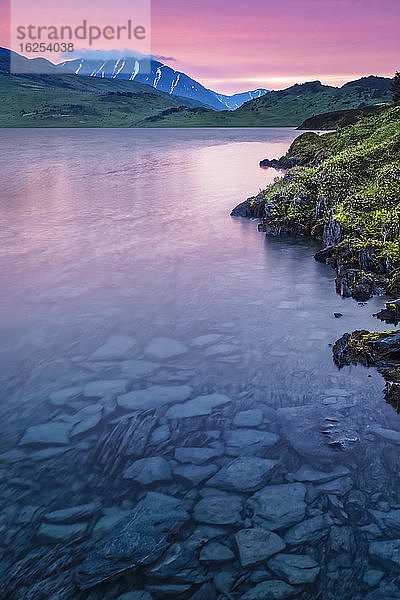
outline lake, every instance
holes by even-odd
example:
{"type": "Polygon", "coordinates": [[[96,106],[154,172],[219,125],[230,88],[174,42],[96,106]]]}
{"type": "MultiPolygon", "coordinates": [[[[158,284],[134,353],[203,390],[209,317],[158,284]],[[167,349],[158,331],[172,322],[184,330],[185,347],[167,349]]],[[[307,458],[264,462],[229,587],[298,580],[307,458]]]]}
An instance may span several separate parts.
{"type": "Polygon", "coordinates": [[[2,130],[0,164],[0,272],[1,440],[0,453],[2,513],[0,519],[4,599],[113,600],[260,598],[342,599],[400,598],[400,589],[393,575],[400,546],[399,452],[400,418],[383,399],[384,379],[374,371],[356,365],[338,370],[332,360],[332,345],[345,331],[388,329],[372,315],[384,305],[381,297],[362,304],[336,295],[333,269],[312,259],[319,245],[307,239],[271,238],[257,231],[257,222],[229,216],[232,208],[273,181],[277,171],[259,168],[259,160],[283,155],[298,132],[290,128],[263,129],[134,130],[2,130]]]}

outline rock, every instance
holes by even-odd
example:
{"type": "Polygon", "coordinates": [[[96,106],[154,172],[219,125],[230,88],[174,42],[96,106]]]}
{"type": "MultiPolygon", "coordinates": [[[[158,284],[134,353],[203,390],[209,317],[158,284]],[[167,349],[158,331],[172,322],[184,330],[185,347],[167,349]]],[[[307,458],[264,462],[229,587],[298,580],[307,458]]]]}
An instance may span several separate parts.
{"type": "Polygon", "coordinates": [[[370,510],[369,512],[376,522],[381,529],[387,529],[391,533],[396,532],[396,534],[400,534],[400,510],[391,510],[387,512],[380,511],[376,510],[370,510]]]}
{"type": "Polygon", "coordinates": [[[327,515],[321,515],[305,520],[291,528],[287,533],[285,537],[286,542],[291,545],[299,545],[306,542],[311,543],[319,540],[328,534],[330,525],[333,523],[331,518],[327,515]]]}
{"type": "Polygon", "coordinates": [[[191,596],[190,600],[217,600],[216,590],[212,582],[206,582],[191,596]]]}
{"type": "Polygon", "coordinates": [[[175,476],[183,479],[187,482],[195,486],[208,479],[217,472],[219,468],[217,465],[213,464],[204,465],[200,466],[200,465],[185,464],[174,467],[173,471],[175,476]]]}
{"type": "Polygon", "coordinates": [[[218,537],[222,537],[226,535],[224,528],[200,524],[196,528],[191,535],[186,541],[193,549],[197,549],[203,546],[211,540],[218,537]]]}
{"type": "Polygon", "coordinates": [[[208,483],[208,485],[228,491],[250,492],[255,491],[262,487],[267,481],[278,463],[278,460],[273,460],[254,457],[245,457],[235,459],[230,463],[219,470],[217,474],[213,476],[208,483]]]}
{"type": "Polygon", "coordinates": [[[305,499],[306,487],[301,483],[291,483],[293,484],[276,485],[268,486],[255,493],[248,501],[248,507],[254,511],[254,521],[259,524],[271,530],[281,529],[292,526],[300,521],[304,518],[306,509],[305,499]]]}
{"type": "Polygon", "coordinates": [[[261,409],[256,408],[237,413],[234,418],[233,424],[237,427],[257,427],[261,425],[263,421],[263,413],[261,409]]]}
{"type": "Polygon", "coordinates": [[[240,428],[242,429],[227,431],[225,435],[227,446],[226,450],[227,454],[234,456],[253,456],[258,453],[263,454],[266,449],[274,445],[278,442],[279,438],[276,434],[257,430],[240,428]]]}
{"type": "Polygon", "coordinates": [[[218,525],[233,525],[240,524],[242,520],[240,512],[241,513],[243,506],[241,498],[238,496],[217,495],[219,496],[209,496],[204,498],[197,503],[194,508],[193,516],[196,521],[218,525]]]}
{"type": "Polygon", "coordinates": [[[131,591],[133,592],[128,592],[123,594],[119,596],[116,600],[153,600],[153,598],[149,592],[145,591],[131,591]]]}
{"type": "Polygon", "coordinates": [[[168,583],[170,584],[151,585],[147,586],[148,591],[153,595],[155,599],[159,600],[163,600],[166,598],[172,598],[175,600],[180,598],[190,590],[191,585],[185,584],[178,584],[168,583]]]}
{"type": "Polygon", "coordinates": [[[129,381],[124,379],[119,380],[103,380],[95,381],[88,383],[84,386],[84,395],[87,397],[99,397],[112,396],[126,392],[128,388],[129,381]]]}
{"type": "Polygon", "coordinates": [[[332,494],[341,496],[347,494],[351,490],[353,486],[353,482],[351,477],[341,477],[332,481],[326,482],[316,487],[316,490],[322,493],[332,494]]]}
{"type": "Polygon", "coordinates": [[[170,430],[168,426],[169,425],[162,425],[158,427],[157,427],[152,433],[150,437],[150,444],[153,445],[157,445],[166,441],[170,438],[170,430]]]}
{"type": "Polygon", "coordinates": [[[313,583],[316,579],[320,571],[318,563],[307,555],[287,554],[278,554],[268,561],[268,565],[271,570],[291,584],[296,585],[313,583]]]}
{"type": "Polygon", "coordinates": [[[80,566],[77,575],[77,579],[81,589],[87,589],[136,567],[149,565],[155,562],[168,547],[168,536],[178,532],[182,525],[189,519],[189,515],[183,507],[180,499],[154,492],[148,492],[146,496],[138,503],[130,515],[121,520],[105,537],[98,541],[80,566]]]}
{"type": "Polygon", "coordinates": [[[229,593],[232,588],[234,582],[236,577],[235,573],[230,571],[219,571],[214,578],[214,582],[216,589],[226,595],[227,591],[229,593]]]}
{"type": "Polygon", "coordinates": [[[284,549],[286,545],[284,541],[276,534],[263,528],[256,527],[249,529],[243,529],[235,534],[235,540],[238,550],[242,566],[246,567],[258,564],[284,549]]]}
{"type": "Polygon", "coordinates": [[[370,587],[375,587],[378,585],[382,578],[384,574],[384,572],[380,570],[375,570],[371,569],[366,571],[363,576],[363,582],[370,587]]]}
{"type": "Polygon", "coordinates": [[[100,508],[100,504],[95,502],[91,503],[57,510],[44,514],[44,519],[52,523],[61,523],[65,524],[74,523],[81,520],[91,518],[100,508]]]}
{"type": "Polygon", "coordinates": [[[134,338],[127,336],[118,334],[114,334],[89,357],[93,360],[105,361],[122,359],[128,354],[138,345],[134,338]]]}
{"type": "Polygon", "coordinates": [[[89,431],[95,428],[102,420],[103,406],[99,405],[89,405],[80,411],[74,416],[77,421],[71,432],[71,437],[73,437],[89,431]]]}
{"type": "Polygon", "coordinates": [[[297,481],[301,482],[324,483],[328,482],[339,477],[348,475],[350,471],[347,467],[343,466],[335,465],[331,472],[318,471],[307,465],[302,465],[297,472],[293,474],[293,478],[297,481]]]}
{"type": "Polygon", "coordinates": [[[176,542],[169,547],[165,553],[158,560],[155,564],[146,569],[146,574],[158,579],[168,579],[172,577],[184,579],[184,572],[188,569],[195,569],[200,567],[194,551],[190,546],[184,542],[176,542]]]}
{"type": "Polygon", "coordinates": [[[148,457],[136,461],[124,471],[123,476],[124,479],[132,479],[143,485],[150,485],[159,482],[172,480],[172,473],[168,462],[163,457],[148,457]]]}
{"type": "Polygon", "coordinates": [[[169,408],[166,414],[167,419],[180,419],[185,418],[205,416],[209,415],[217,408],[231,402],[231,399],[227,396],[215,393],[215,394],[200,396],[188,401],[181,405],[176,405],[169,408]]]}
{"type": "Polygon", "coordinates": [[[55,446],[60,445],[69,445],[69,435],[72,428],[72,425],[68,423],[56,422],[49,422],[42,424],[33,426],[27,429],[19,443],[20,446],[29,445],[43,445],[47,446],[51,445],[55,446]]]}
{"type": "Polygon", "coordinates": [[[210,542],[202,548],[199,558],[201,562],[214,563],[222,563],[236,559],[234,553],[226,546],[220,543],[216,542],[210,542]]]}
{"type": "Polygon", "coordinates": [[[371,557],[381,562],[383,567],[388,568],[388,566],[397,571],[400,571],[400,539],[390,539],[392,540],[378,541],[374,541],[369,544],[369,553],[371,557]]]}
{"type": "Polygon", "coordinates": [[[80,397],[83,392],[83,387],[79,386],[72,386],[74,387],[69,387],[52,392],[49,396],[50,403],[56,406],[61,406],[73,401],[80,397]]]}
{"type": "Polygon", "coordinates": [[[191,463],[197,465],[201,465],[214,458],[220,455],[222,452],[218,450],[212,448],[204,447],[179,447],[175,449],[175,459],[180,462],[187,463],[191,463]]]}
{"type": "Polygon", "coordinates": [[[205,334],[207,335],[202,335],[197,337],[192,340],[192,345],[198,347],[202,347],[208,345],[217,343],[222,337],[222,335],[220,334],[205,334]]]}
{"type": "Polygon", "coordinates": [[[161,407],[167,404],[183,402],[189,398],[193,390],[189,385],[175,386],[168,386],[156,385],[145,389],[132,391],[122,395],[117,398],[117,404],[121,407],[128,410],[153,410],[161,407]]]}
{"type": "Polygon", "coordinates": [[[334,315],[335,318],[339,318],[343,317],[343,314],[339,312],[335,312],[334,315]]]}
{"type": "Polygon", "coordinates": [[[400,444],[400,432],[398,431],[387,429],[377,426],[374,425],[370,427],[370,431],[380,438],[384,439],[393,443],[400,444]]]}
{"type": "Polygon", "coordinates": [[[265,581],[258,584],[243,595],[241,596],[241,600],[284,600],[287,598],[297,595],[299,590],[284,582],[279,580],[272,580],[268,581],[265,581]]]}
{"type": "Polygon", "coordinates": [[[130,514],[130,510],[126,510],[119,506],[115,506],[113,507],[108,507],[103,509],[103,515],[97,522],[93,530],[94,536],[97,538],[102,536],[109,531],[119,522],[130,514]]]}
{"type": "Polygon", "coordinates": [[[80,522],[67,525],[62,524],[44,523],[41,524],[38,531],[37,536],[39,542],[44,544],[51,543],[67,543],[79,540],[85,536],[87,529],[87,522],[80,522]]]}
{"type": "Polygon", "coordinates": [[[147,345],[145,349],[146,354],[161,360],[170,358],[181,355],[187,352],[187,347],[177,340],[171,338],[163,337],[156,337],[149,343],[147,345]]]}
{"type": "Polygon", "coordinates": [[[157,363],[152,362],[144,360],[129,360],[123,361],[120,364],[121,369],[124,374],[132,378],[138,378],[153,372],[161,366],[157,363]]]}

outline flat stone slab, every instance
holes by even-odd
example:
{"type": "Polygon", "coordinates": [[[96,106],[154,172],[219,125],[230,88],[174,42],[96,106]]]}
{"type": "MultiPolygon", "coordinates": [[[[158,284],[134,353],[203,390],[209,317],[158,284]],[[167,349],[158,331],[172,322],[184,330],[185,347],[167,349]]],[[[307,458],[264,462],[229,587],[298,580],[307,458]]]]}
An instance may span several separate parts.
{"type": "Polygon", "coordinates": [[[132,479],[143,485],[149,485],[158,482],[172,480],[172,473],[168,462],[162,457],[148,457],[136,461],[124,471],[123,476],[124,479],[132,479]]]}
{"type": "Polygon", "coordinates": [[[79,540],[85,536],[87,528],[87,523],[82,522],[67,525],[62,524],[42,523],[39,528],[37,535],[38,541],[45,544],[66,543],[79,540]]]}
{"type": "Polygon", "coordinates": [[[211,563],[222,563],[234,560],[236,555],[226,546],[220,543],[216,542],[210,542],[203,547],[200,552],[199,560],[202,562],[211,563]]]}
{"type": "Polygon", "coordinates": [[[287,533],[285,537],[286,542],[291,545],[299,545],[305,543],[305,542],[310,543],[318,541],[329,533],[329,529],[333,522],[329,515],[321,515],[305,520],[291,528],[287,533]]]}
{"type": "Polygon", "coordinates": [[[95,381],[87,383],[84,387],[84,395],[87,397],[99,397],[112,396],[126,392],[128,388],[129,381],[125,379],[120,379],[118,380],[103,380],[95,381]]]}
{"type": "Polygon", "coordinates": [[[285,548],[286,545],[283,539],[273,532],[257,527],[253,528],[243,529],[235,534],[235,540],[238,550],[242,566],[245,567],[255,565],[264,561],[273,555],[278,553],[285,548]]]}
{"type": "Polygon", "coordinates": [[[50,393],[49,397],[50,403],[56,406],[61,406],[67,404],[72,401],[78,398],[83,392],[83,386],[73,386],[69,387],[54,391],[54,392],[50,393]]]}
{"type": "Polygon", "coordinates": [[[128,592],[123,594],[119,596],[116,600],[153,600],[153,598],[149,592],[145,591],[131,591],[133,592],[128,592]]]}
{"type": "Polygon", "coordinates": [[[169,419],[180,419],[185,418],[205,416],[209,415],[217,408],[231,402],[231,399],[227,396],[215,393],[215,394],[200,396],[188,401],[181,405],[171,406],[166,413],[166,417],[169,419]]]}
{"type": "Polygon", "coordinates": [[[174,467],[173,471],[175,476],[179,478],[183,479],[188,483],[194,485],[198,485],[202,482],[207,480],[218,471],[219,467],[214,464],[201,465],[185,464],[174,467]]]}
{"type": "Polygon", "coordinates": [[[132,378],[138,378],[153,372],[159,368],[161,364],[145,360],[127,360],[120,363],[121,370],[123,374],[132,378]]]}
{"type": "Polygon", "coordinates": [[[396,444],[400,444],[400,432],[399,432],[395,430],[386,429],[378,426],[372,426],[368,429],[377,436],[383,439],[396,444]]]}
{"type": "Polygon", "coordinates": [[[268,580],[270,581],[265,581],[258,584],[253,588],[244,594],[241,598],[241,600],[284,600],[299,594],[299,589],[279,580],[268,580]]]}
{"type": "Polygon", "coordinates": [[[199,501],[194,507],[193,516],[196,521],[201,522],[218,525],[235,525],[241,523],[242,519],[241,514],[243,507],[242,499],[238,496],[231,496],[227,497],[224,495],[222,496],[208,496],[199,501]]]}
{"type": "Polygon", "coordinates": [[[316,579],[320,571],[320,568],[317,562],[308,555],[286,554],[281,553],[271,558],[268,562],[268,567],[280,577],[281,577],[293,585],[297,585],[313,583],[316,579]]]}
{"type": "Polygon", "coordinates": [[[45,424],[35,425],[27,429],[19,443],[20,446],[29,445],[44,445],[46,446],[51,445],[56,446],[69,445],[69,435],[72,428],[72,424],[59,422],[50,422],[45,424]]]}
{"type": "Polygon", "coordinates": [[[150,444],[155,445],[159,444],[166,441],[170,438],[170,430],[168,426],[169,425],[162,425],[153,430],[153,431],[150,437],[150,444]]]}
{"type": "Polygon", "coordinates": [[[191,343],[193,346],[200,347],[206,346],[212,344],[214,344],[220,341],[220,340],[223,336],[220,334],[206,334],[197,337],[193,339],[191,343]]]}
{"type": "Polygon", "coordinates": [[[225,438],[227,446],[226,450],[227,454],[234,456],[251,456],[260,453],[264,453],[265,449],[275,445],[279,440],[279,436],[273,433],[251,429],[239,428],[241,429],[232,430],[225,432],[225,438]]]}
{"type": "Polygon", "coordinates": [[[234,426],[239,427],[255,427],[260,426],[263,422],[263,410],[255,408],[249,410],[238,412],[235,416],[233,422],[234,426]]]}
{"type": "Polygon", "coordinates": [[[301,482],[324,483],[328,482],[339,477],[348,475],[350,471],[347,467],[343,466],[335,465],[333,469],[329,472],[321,471],[314,469],[310,466],[306,465],[302,465],[298,470],[298,471],[293,474],[293,478],[297,481],[301,482]]]}
{"type": "Polygon", "coordinates": [[[248,501],[248,505],[254,512],[254,521],[266,527],[271,530],[276,530],[289,527],[304,519],[306,509],[305,496],[307,489],[305,485],[301,483],[291,483],[293,484],[273,485],[265,487],[254,494],[248,501]]]}
{"type": "Polygon", "coordinates": [[[146,574],[150,575],[158,579],[168,579],[183,576],[184,578],[184,571],[188,569],[196,569],[200,566],[197,559],[195,551],[186,542],[176,542],[169,547],[165,553],[159,558],[155,564],[146,569],[146,574]]]}
{"type": "Polygon", "coordinates": [[[133,338],[129,336],[117,334],[114,334],[102,345],[93,352],[90,358],[94,360],[104,361],[121,359],[127,356],[137,345],[137,341],[133,338]]]}
{"type": "Polygon", "coordinates": [[[156,385],[145,389],[133,391],[122,395],[117,398],[117,404],[121,407],[128,410],[151,410],[156,409],[168,404],[175,403],[179,403],[183,402],[189,398],[193,391],[192,387],[187,385],[177,386],[168,386],[156,385]]]}
{"type": "Polygon", "coordinates": [[[179,341],[171,338],[165,337],[156,337],[148,343],[145,349],[146,354],[159,359],[166,359],[181,355],[187,352],[188,348],[183,344],[179,341]]]}
{"type": "Polygon", "coordinates": [[[248,457],[244,456],[236,459],[219,470],[217,474],[213,476],[208,483],[208,485],[228,491],[250,492],[255,491],[265,485],[271,473],[275,468],[279,461],[254,457],[248,457]]]}
{"type": "Polygon", "coordinates": [[[78,521],[92,517],[100,508],[100,504],[95,502],[91,503],[57,510],[49,512],[44,515],[44,519],[52,523],[58,523],[63,524],[74,523],[78,521]]]}
{"type": "Polygon", "coordinates": [[[321,493],[332,494],[342,496],[348,493],[354,486],[353,481],[350,477],[340,477],[331,481],[320,484],[315,488],[321,493]]]}
{"type": "Polygon", "coordinates": [[[397,571],[400,571],[400,539],[393,539],[391,540],[371,542],[369,545],[369,554],[374,558],[379,561],[385,566],[389,566],[397,571]]]}
{"type": "Polygon", "coordinates": [[[155,563],[162,555],[169,545],[168,536],[178,532],[182,525],[189,519],[189,515],[183,507],[180,499],[154,492],[148,492],[144,498],[138,503],[128,516],[119,521],[105,536],[96,543],[79,568],[77,574],[77,580],[81,589],[88,589],[126,571],[131,571],[134,566],[147,566],[155,563]]]}
{"type": "Polygon", "coordinates": [[[216,457],[220,456],[222,452],[212,448],[204,447],[179,447],[175,449],[175,459],[183,463],[191,463],[197,465],[201,465],[216,457]]]}

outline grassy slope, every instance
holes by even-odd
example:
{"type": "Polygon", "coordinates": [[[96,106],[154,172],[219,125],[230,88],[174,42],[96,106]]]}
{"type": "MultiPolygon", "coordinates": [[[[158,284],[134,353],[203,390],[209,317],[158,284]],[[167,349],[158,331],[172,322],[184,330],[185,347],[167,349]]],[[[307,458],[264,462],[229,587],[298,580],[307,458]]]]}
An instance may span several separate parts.
{"type": "Polygon", "coordinates": [[[160,92],[149,86],[125,80],[110,80],[70,75],[41,75],[19,76],[0,74],[0,127],[134,127],[138,121],[168,109],[174,109],[185,103],[188,106],[198,106],[196,102],[160,92]],[[128,95],[121,96],[117,92],[128,95]]]}
{"type": "Polygon", "coordinates": [[[308,118],[321,113],[356,108],[367,105],[389,102],[390,96],[386,89],[376,90],[363,86],[346,86],[339,88],[318,85],[312,83],[296,86],[283,91],[271,92],[260,98],[246,103],[235,111],[214,112],[205,110],[197,113],[189,111],[163,116],[152,122],[143,122],[142,126],[157,127],[252,127],[281,126],[298,126],[308,118]]]}
{"type": "Polygon", "coordinates": [[[344,241],[358,247],[373,246],[382,254],[400,258],[400,106],[384,109],[380,114],[363,118],[354,125],[320,137],[309,132],[297,138],[288,152],[288,156],[294,156],[305,166],[298,166],[289,171],[286,177],[278,180],[250,202],[254,205],[269,206],[268,225],[277,230],[290,231],[294,228],[303,233],[313,233],[318,237],[322,228],[331,218],[341,226],[344,241]]]}

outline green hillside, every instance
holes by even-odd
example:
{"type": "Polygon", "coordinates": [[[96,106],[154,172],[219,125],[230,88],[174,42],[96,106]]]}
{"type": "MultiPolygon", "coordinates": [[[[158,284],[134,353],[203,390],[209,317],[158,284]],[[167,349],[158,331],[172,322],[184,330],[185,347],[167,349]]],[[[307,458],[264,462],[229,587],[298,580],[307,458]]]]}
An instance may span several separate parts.
{"type": "Polygon", "coordinates": [[[389,87],[391,81],[387,78],[371,76],[346,84],[340,88],[325,86],[318,82],[311,82],[299,85],[297,84],[285,90],[270,92],[260,98],[249,101],[235,111],[228,111],[216,112],[204,109],[200,111],[182,111],[172,114],[160,114],[154,119],[146,119],[140,126],[155,127],[237,127],[298,126],[309,118],[322,113],[350,109],[356,109],[370,105],[390,103],[391,98],[389,87]]]}

